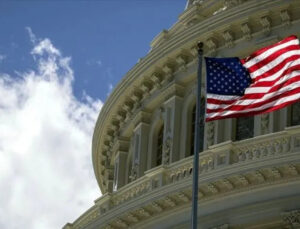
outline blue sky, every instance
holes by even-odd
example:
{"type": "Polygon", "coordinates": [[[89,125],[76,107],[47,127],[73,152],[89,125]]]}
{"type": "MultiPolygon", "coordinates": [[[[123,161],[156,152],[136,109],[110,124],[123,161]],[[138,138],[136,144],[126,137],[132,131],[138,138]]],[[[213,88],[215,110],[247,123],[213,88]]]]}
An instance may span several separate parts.
{"type": "Polygon", "coordinates": [[[67,222],[72,222],[93,205],[93,201],[102,195],[95,181],[91,160],[91,144],[94,125],[102,106],[111,90],[130,68],[134,66],[139,58],[144,57],[150,49],[150,42],[159,32],[171,26],[185,7],[185,0],[97,0],[92,1],[60,0],[50,1],[36,0],[10,1],[0,0],[0,203],[0,229],[17,229],[21,228],[40,229],[60,228],[67,222]]]}
{"type": "Polygon", "coordinates": [[[0,37],[0,54],[5,55],[6,59],[0,66],[1,72],[11,73],[29,68],[33,60],[27,53],[32,47],[25,27],[30,27],[35,35],[42,38],[48,37],[53,43],[64,55],[73,57],[71,65],[75,73],[74,90],[76,97],[81,98],[83,90],[92,97],[105,100],[110,87],[115,85],[136,62],[140,58],[146,55],[149,50],[151,41],[163,28],[170,28],[184,8],[186,0],[127,0],[69,1],[71,0],[53,1],[0,1],[0,13],[1,33],[6,35],[0,37]]]}

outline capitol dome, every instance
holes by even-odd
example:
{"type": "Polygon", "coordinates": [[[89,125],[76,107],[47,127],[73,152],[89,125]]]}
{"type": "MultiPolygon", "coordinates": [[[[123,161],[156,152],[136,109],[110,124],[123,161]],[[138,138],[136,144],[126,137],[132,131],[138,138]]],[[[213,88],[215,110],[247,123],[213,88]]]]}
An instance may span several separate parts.
{"type": "MultiPolygon", "coordinates": [[[[151,51],[126,74],[113,91],[101,110],[95,127],[92,144],[92,158],[95,175],[103,196],[95,201],[94,205],[73,222],[65,225],[63,229],[123,229],[127,228],[144,229],[179,229],[190,228],[191,210],[193,155],[193,144],[195,117],[197,60],[197,43],[201,40],[204,44],[204,55],[214,57],[245,57],[260,48],[274,43],[292,34],[300,36],[300,0],[188,0],[184,11],[179,15],[178,20],[169,30],[164,30],[155,37],[151,44],[151,51]]],[[[271,113],[250,117],[219,120],[205,123],[204,149],[199,156],[198,228],[235,229],[300,228],[300,102],[271,113]]],[[[203,68],[203,79],[206,72],[203,68]]]]}

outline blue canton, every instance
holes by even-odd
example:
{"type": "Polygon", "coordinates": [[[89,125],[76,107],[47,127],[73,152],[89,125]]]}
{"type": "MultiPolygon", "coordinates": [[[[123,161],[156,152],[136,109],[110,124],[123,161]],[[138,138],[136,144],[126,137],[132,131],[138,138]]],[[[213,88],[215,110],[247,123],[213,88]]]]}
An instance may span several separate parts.
{"type": "Polygon", "coordinates": [[[244,95],[245,90],[251,83],[251,79],[249,73],[246,68],[242,65],[238,57],[228,58],[211,58],[205,57],[206,65],[207,79],[206,77],[207,83],[206,85],[207,89],[207,93],[217,94],[222,95],[236,95],[240,96],[244,95]]]}

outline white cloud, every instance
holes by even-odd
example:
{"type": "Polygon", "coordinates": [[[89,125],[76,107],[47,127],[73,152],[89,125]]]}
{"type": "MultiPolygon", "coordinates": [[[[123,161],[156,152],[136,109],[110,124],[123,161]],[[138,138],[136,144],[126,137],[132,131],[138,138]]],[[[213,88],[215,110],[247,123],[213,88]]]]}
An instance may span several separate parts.
{"type": "Polygon", "coordinates": [[[0,63],[4,62],[2,61],[6,59],[6,55],[0,54],[0,63]]]}
{"type": "Polygon", "coordinates": [[[72,82],[74,74],[70,65],[71,58],[63,56],[59,50],[55,48],[49,39],[40,39],[39,41],[28,26],[29,35],[34,45],[31,53],[35,58],[36,68],[24,73],[19,73],[22,77],[13,77],[7,74],[0,75],[0,126],[0,229],[17,229],[21,228],[40,229],[46,229],[61,228],[65,223],[73,221],[93,204],[93,200],[101,195],[96,183],[92,169],[91,156],[91,137],[97,115],[102,106],[102,102],[93,99],[84,93],[83,103],[74,97],[72,89],[72,82]]]}
{"type": "Polygon", "coordinates": [[[27,31],[29,35],[30,40],[34,45],[37,41],[37,39],[34,33],[33,33],[31,28],[29,27],[25,27],[25,28],[27,31]]]}

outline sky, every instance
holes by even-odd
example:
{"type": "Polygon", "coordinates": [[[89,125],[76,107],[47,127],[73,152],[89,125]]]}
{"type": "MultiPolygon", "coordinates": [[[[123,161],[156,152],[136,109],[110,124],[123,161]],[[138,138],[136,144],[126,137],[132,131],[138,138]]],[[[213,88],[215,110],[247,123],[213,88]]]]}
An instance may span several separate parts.
{"type": "Polygon", "coordinates": [[[185,6],[185,0],[54,0],[18,0],[0,0],[0,207],[0,229],[50,229],[61,228],[68,222],[72,222],[88,209],[101,194],[94,176],[91,158],[91,146],[93,130],[97,117],[106,99],[123,76],[137,63],[138,59],[144,57],[150,49],[150,42],[159,32],[172,26],[185,6]]]}

